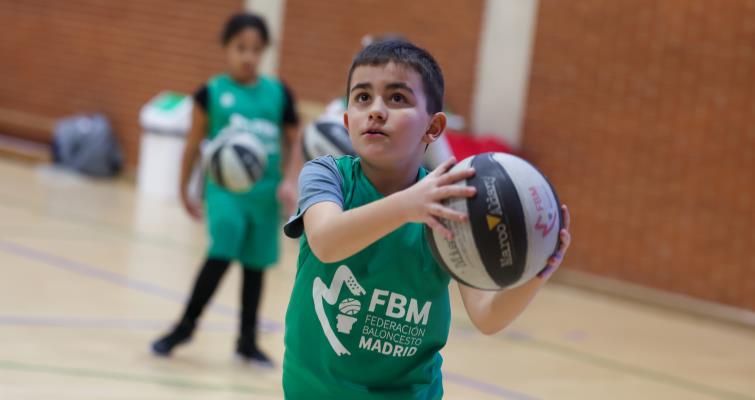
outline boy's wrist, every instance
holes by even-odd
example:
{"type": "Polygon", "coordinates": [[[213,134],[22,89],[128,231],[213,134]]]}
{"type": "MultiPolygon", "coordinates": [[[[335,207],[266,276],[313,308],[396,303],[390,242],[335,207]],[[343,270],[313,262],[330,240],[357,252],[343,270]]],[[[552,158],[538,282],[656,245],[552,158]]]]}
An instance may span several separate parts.
{"type": "Polygon", "coordinates": [[[404,205],[406,205],[406,190],[402,190],[391,194],[388,198],[394,203],[391,208],[395,209],[395,213],[399,216],[401,225],[408,223],[412,221],[410,209],[404,205]]]}

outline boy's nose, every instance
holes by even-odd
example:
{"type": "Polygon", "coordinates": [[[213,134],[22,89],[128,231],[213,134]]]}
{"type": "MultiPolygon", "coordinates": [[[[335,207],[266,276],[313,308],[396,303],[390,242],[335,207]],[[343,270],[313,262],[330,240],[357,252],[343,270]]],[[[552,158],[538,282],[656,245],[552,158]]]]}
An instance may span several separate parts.
{"type": "Polygon", "coordinates": [[[386,120],[386,110],[383,103],[379,100],[374,101],[371,108],[369,112],[369,120],[386,120]]]}

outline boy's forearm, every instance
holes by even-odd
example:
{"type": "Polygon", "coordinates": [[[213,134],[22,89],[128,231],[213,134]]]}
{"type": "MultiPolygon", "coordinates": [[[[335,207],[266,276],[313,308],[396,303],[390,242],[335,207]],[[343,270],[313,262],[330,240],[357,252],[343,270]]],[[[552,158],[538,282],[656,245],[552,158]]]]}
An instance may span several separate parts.
{"type": "Polygon", "coordinates": [[[490,335],[501,331],[516,319],[533,299],[546,280],[536,277],[523,285],[515,288],[496,292],[488,292],[464,286],[459,285],[468,313],[474,324],[482,333],[490,335]]]}
{"type": "Polygon", "coordinates": [[[335,262],[344,259],[357,253],[407,222],[405,214],[402,209],[402,192],[397,192],[381,200],[322,219],[313,224],[309,221],[305,222],[307,238],[314,253],[322,262],[335,262]]]}

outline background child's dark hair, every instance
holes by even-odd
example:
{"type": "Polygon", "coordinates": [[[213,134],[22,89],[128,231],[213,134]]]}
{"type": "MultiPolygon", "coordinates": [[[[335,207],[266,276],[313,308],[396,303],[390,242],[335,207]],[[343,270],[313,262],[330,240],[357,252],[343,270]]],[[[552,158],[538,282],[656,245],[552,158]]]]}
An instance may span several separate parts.
{"type": "Polygon", "coordinates": [[[227,21],[221,35],[221,43],[225,46],[237,34],[246,28],[252,28],[258,30],[265,45],[269,45],[269,38],[268,29],[265,20],[261,17],[255,14],[247,13],[239,13],[230,17],[227,21]]]}
{"type": "Polygon", "coordinates": [[[420,74],[427,99],[427,111],[430,115],[442,111],[444,92],[444,79],[439,65],[429,52],[407,41],[401,40],[381,40],[373,43],[361,50],[354,58],[348,74],[346,93],[346,98],[349,99],[349,93],[353,71],[358,67],[366,65],[379,66],[387,64],[391,62],[410,67],[420,74]]]}

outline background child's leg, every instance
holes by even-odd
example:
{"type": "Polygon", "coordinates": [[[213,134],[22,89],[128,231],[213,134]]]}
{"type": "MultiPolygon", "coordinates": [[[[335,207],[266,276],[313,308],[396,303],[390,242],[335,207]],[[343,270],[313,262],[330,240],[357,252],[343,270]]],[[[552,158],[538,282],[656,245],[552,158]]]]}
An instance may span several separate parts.
{"type": "Polygon", "coordinates": [[[264,271],[250,266],[244,266],[243,271],[243,278],[241,298],[241,305],[240,334],[237,345],[237,353],[249,361],[254,361],[266,363],[270,362],[269,358],[263,353],[259,349],[257,345],[257,318],[260,300],[262,294],[264,271]]]}
{"type": "Polygon", "coordinates": [[[229,260],[214,258],[208,258],[201,269],[195,281],[194,287],[183,315],[179,322],[170,333],[162,337],[153,343],[152,348],[155,353],[162,355],[169,355],[174,347],[180,344],[188,341],[191,337],[196,326],[196,322],[208,302],[216,290],[230,263],[229,260]]]}
{"type": "Polygon", "coordinates": [[[196,279],[195,284],[181,322],[190,322],[195,323],[217,288],[231,261],[217,258],[208,258],[203,266],[196,279]]]}
{"type": "Polygon", "coordinates": [[[254,269],[249,267],[243,267],[242,295],[241,293],[242,300],[240,331],[241,338],[250,338],[256,345],[256,333],[257,313],[262,290],[263,271],[254,269]]]}

